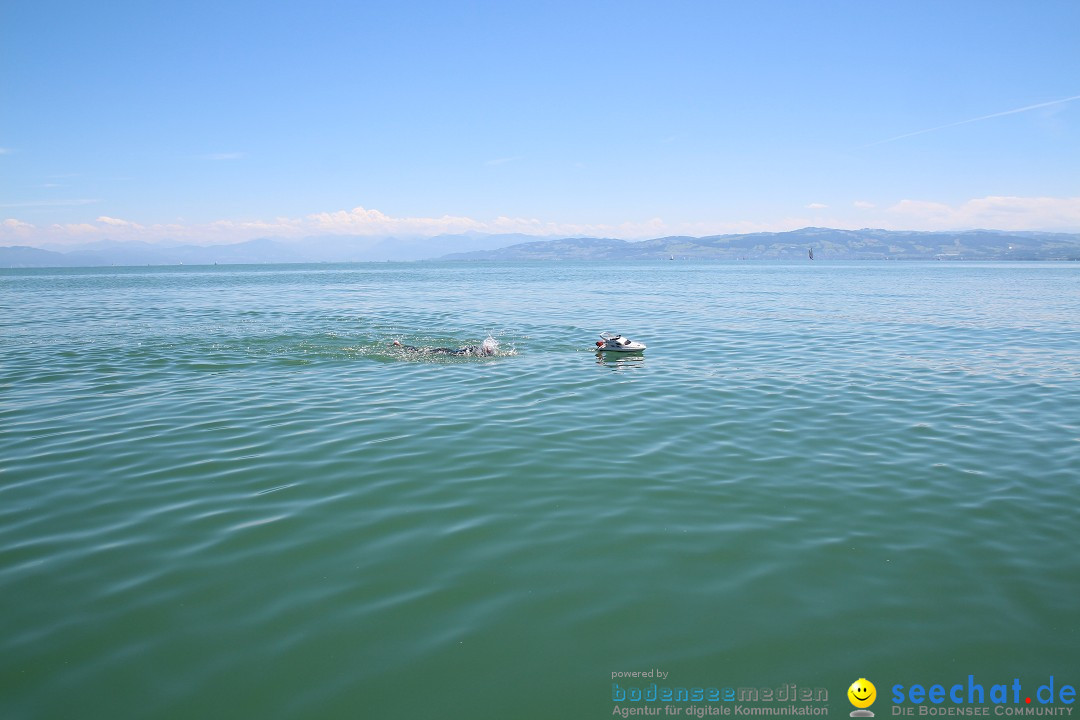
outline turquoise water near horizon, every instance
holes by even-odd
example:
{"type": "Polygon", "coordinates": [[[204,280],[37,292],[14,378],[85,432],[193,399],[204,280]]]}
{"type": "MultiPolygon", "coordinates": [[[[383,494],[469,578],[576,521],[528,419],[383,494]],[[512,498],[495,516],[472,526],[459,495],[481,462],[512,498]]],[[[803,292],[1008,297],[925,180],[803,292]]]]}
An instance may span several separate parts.
{"type": "Polygon", "coordinates": [[[434,263],[13,270],[0,273],[0,712],[2,718],[591,718],[612,717],[612,673],[661,668],[670,686],[827,687],[829,717],[847,716],[847,685],[863,676],[878,684],[877,715],[886,716],[891,685],[967,683],[1080,684],[1080,558],[1080,265],[1073,263],[434,263]],[[592,342],[607,329],[649,344],[643,356],[596,356],[592,342]],[[489,336],[499,344],[492,357],[413,353],[388,346],[393,340],[425,348],[476,345],[489,336]]]}

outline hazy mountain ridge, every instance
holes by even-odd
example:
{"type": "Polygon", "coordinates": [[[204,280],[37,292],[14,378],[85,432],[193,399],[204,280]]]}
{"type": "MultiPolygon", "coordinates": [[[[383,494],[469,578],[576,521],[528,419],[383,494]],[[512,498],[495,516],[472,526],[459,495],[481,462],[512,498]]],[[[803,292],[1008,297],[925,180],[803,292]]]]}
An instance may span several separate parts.
{"type": "Polygon", "coordinates": [[[448,260],[543,260],[566,259],[651,260],[672,258],[734,260],[739,259],[803,259],[813,248],[815,259],[954,259],[977,260],[1080,260],[1080,234],[980,230],[955,232],[892,231],[869,229],[855,231],[813,227],[792,231],[708,236],[704,237],[672,236],[634,242],[610,239],[601,240],[582,238],[523,243],[493,251],[450,254],[439,259],[448,260]]]}
{"type": "Polygon", "coordinates": [[[430,237],[354,236],[329,235],[293,240],[263,238],[238,243],[207,246],[169,243],[154,244],[137,241],[123,242],[102,240],[65,249],[46,249],[23,246],[0,247],[0,267],[88,267],[99,266],[255,264],[393,261],[405,261],[431,259],[451,252],[486,251],[525,241],[537,241],[541,238],[519,234],[491,235],[476,233],[430,237]]]}
{"type": "Polygon", "coordinates": [[[135,242],[99,241],[60,251],[21,246],[0,247],[0,267],[76,267],[95,266],[251,264],[439,260],[650,260],[675,258],[728,260],[747,259],[807,259],[810,248],[819,260],[930,259],[997,260],[1080,260],[1080,234],[981,230],[955,232],[890,231],[873,229],[847,230],[811,227],[793,231],[705,236],[671,236],[639,241],[582,237],[547,239],[518,234],[486,235],[475,233],[418,238],[351,236],[326,236],[292,240],[265,238],[233,244],[208,246],[135,242]]]}

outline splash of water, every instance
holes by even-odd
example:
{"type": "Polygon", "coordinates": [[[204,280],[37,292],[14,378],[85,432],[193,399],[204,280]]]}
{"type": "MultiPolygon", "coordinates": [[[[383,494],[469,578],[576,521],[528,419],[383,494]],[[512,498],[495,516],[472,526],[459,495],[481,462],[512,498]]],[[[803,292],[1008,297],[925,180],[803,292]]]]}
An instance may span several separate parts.
{"type": "Polygon", "coordinates": [[[416,346],[405,343],[400,339],[396,339],[386,347],[392,354],[403,353],[413,356],[423,357],[444,356],[464,356],[483,357],[512,355],[516,354],[515,348],[503,349],[499,341],[489,334],[479,345],[451,346],[416,346]]]}

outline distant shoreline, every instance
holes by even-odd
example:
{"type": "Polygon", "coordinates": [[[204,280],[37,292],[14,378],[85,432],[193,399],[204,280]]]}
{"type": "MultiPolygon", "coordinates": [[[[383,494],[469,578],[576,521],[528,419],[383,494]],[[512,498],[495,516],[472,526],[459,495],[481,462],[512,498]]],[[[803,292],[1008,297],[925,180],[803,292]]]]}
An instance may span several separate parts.
{"type": "MultiPolygon", "coordinates": [[[[283,262],[251,262],[192,264],[100,265],[45,265],[23,266],[0,265],[0,272],[26,270],[135,270],[178,269],[193,270],[270,267],[277,268],[290,268],[396,264],[405,265],[420,265],[429,263],[478,264],[528,263],[537,265],[563,263],[605,263],[633,265],[664,264],[668,262],[654,259],[525,259],[512,260],[490,259],[438,259],[388,261],[283,262]]],[[[780,266],[812,265],[816,263],[823,265],[831,265],[873,263],[932,264],[939,262],[947,264],[1002,264],[1021,263],[1042,264],[1066,264],[1080,262],[1080,258],[1012,259],[985,259],[869,258],[839,259],[800,263],[791,259],[756,258],[744,259],[690,258],[674,262],[708,264],[772,264],[780,266]]]]}
{"type": "Polygon", "coordinates": [[[539,238],[517,235],[457,235],[415,239],[373,238],[365,236],[336,236],[290,240],[267,238],[226,245],[190,245],[164,246],[147,243],[99,241],[61,251],[25,246],[0,247],[0,268],[44,268],[310,264],[365,262],[453,261],[591,261],[884,261],[1051,262],[1080,260],[1080,233],[978,230],[955,232],[933,232],[804,228],[796,231],[722,235],[701,237],[673,236],[637,241],[592,237],[539,238]]]}

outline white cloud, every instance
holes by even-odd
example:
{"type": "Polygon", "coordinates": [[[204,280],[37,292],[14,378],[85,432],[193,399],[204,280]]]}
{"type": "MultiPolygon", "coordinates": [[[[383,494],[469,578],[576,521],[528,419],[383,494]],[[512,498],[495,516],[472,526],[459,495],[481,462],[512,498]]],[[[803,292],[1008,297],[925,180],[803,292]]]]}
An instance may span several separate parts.
{"type": "Polygon", "coordinates": [[[852,204],[855,208],[864,209],[871,209],[877,207],[874,203],[866,201],[856,201],[852,204]]]}
{"type": "Polygon", "coordinates": [[[949,205],[944,203],[906,199],[887,209],[885,216],[893,220],[892,225],[899,229],[955,230],[983,228],[1005,230],[1043,230],[1076,231],[1080,226],[1080,198],[989,196],[970,200],[958,205],[949,205]]]}
{"type": "Polygon", "coordinates": [[[5,155],[10,154],[14,151],[11,150],[13,149],[0,147],[0,155],[5,155]]]}
{"type": "Polygon", "coordinates": [[[48,227],[46,231],[47,236],[51,236],[59,241],[72,240],[76,240],[80,241],[88,239],[94,239],[101,236],[107,232],[102,226],[89,223],[71,223],[67,224],[54,224],[48,227]]]}
{"type": "Polygon", "coordinates": [[[817,210],[824,209],[828,208],[828,205],[820,203],[811,203],[806,205],[806,209],[817,210]]]}
{"type": "Polygon", "coordinates": [[[61,245],[95,239],[158,241],[166,240],[205,244],[231,243],[262,237],[297,239],[319,235],[426,237],[447,233],[518,233],[534,235],[601,236],[639,239],[670,234],[707,234],[768,229],[763,226],[747,223],[701,223],[672,225],[657,217],[642,222],[604,223],[564,223],[547,221],[537,218],[499,216],[488,220],[479,220],[465,216],[417,217],[394,217],[375,209],[357,207],[350,210],[318,213],[296,218],[282,217],[266,220],[236,220],[228,219],[196,224],[144,224],[110,216],[98,216],[95,221],[39,226],[13,219],[0,226],[0,242],[12,239],[17,233],[21,239],[32,236],[36,241],[61,245]]]}
{"type": "Polygon", "coordinates": [[[138,229],[142,229],[143,226],[125,220],[112,218],[105,216],[101,216],[97,218],[97,222],[114,227],[129,227],[138,229]]]}
{"type": "Polygon", "coordinates": [[[34,225],[13,218],[9,218],[0,222],[0,236],[10,234],[14,235],[31,233],[36,229],[34,225]]]}

